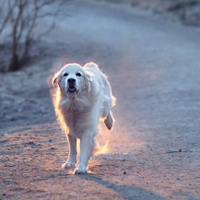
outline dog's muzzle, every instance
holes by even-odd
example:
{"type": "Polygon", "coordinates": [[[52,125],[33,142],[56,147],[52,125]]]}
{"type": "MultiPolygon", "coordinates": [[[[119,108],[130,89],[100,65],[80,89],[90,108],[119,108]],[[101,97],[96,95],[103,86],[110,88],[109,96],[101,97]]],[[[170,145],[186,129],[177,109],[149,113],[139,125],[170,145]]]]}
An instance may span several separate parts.
{"type": "Polygon", "coordinates": [[[78,92],[76,86],[75,87],[76,83],[76,80],[72,78],[71,78],[69,79],[68,80],[68,92],[71,93],[77,93],[78,92]]]}

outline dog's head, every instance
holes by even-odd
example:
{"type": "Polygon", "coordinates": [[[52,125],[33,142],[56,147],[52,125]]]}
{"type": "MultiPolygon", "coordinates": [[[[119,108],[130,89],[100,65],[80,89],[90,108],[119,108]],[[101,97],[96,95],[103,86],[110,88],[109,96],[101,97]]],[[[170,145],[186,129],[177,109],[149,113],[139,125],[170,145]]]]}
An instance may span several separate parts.
{"type": "Polygon", "coordinates": [[[91,78],[90,76],[84,69],[81,65],[75,63],[71,63],[66,65],[61,69],[61,70],[57,72],[53,78],[52,83],[54,85],[58,84],[63,95],[67,96],[68,95],[76,95],[85,90],[89,90],[88,89],[90,85],[91,78]]]}

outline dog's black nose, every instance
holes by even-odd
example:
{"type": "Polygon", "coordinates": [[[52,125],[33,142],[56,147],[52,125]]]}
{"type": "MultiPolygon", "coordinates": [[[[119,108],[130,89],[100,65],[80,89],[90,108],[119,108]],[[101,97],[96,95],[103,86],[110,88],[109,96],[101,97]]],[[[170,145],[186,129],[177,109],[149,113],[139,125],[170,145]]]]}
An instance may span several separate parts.
{"type": "Polygon", "coordinates": [[[68,82],[71,86],[72,85],[74,84],[76,80],[72,78],[70,78],[69,80],[68,78],[68,82]]]}

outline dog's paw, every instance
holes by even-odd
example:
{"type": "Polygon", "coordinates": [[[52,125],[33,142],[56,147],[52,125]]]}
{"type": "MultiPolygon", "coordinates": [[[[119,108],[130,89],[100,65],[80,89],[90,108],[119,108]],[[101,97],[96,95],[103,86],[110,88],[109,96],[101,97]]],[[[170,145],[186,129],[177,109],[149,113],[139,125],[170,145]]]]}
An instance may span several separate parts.
{"type": "Polygon", "coordinates": [[[81,174],[87,174],[87,170],[85,170],[75,169],[75,174],[78,174],[76,175],[81,174]]]}
{"type": "Polygon", "coordinates": [[[74,169],[75,167],[75,163],[67,162],[63,164],[62,167],[64,169],[74,169]]]}
{"type": "Polygon", "coordinates": [[[83,166],[80,166],[75,169],[75,174],[87,174],[87,168],[83,166]]]}
{"type": "Polygon", "coordinates": [[[111,130],[113,126],[114,120],[112,113],[111,111],[104,121],[105,124],[108,129],[111,130]]]}

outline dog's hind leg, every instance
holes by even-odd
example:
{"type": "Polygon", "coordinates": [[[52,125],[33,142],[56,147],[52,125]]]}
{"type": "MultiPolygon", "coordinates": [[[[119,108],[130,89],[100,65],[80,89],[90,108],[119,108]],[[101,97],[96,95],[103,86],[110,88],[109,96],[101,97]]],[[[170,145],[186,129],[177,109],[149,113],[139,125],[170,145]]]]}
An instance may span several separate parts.
{"type": "Polygon", "coordinates": [[[105,118],[104,122],[107,128],[110,130],[112,129],[114,121],[114,118],[111,111],[110,112],[106,118],[105,118]]]}
{"type": "Polygon", "coordinates": [[[76,142],[77,139],[73,136],[69,134],[67,134],[68,141],[70,150],[69,151],[69,156],[67,162],[62,165],[63,168],[75,168],[77,153],[76,143],[77,141],[76,142]]]}

